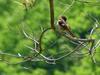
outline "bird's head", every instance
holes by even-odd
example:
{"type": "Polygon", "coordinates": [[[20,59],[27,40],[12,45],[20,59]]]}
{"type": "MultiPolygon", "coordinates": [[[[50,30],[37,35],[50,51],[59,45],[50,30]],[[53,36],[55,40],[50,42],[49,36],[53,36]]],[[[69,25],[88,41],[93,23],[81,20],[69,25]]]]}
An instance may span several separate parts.
{"type": "Polygon", "coordinates": [[[64,16],[60,16],[60,19],[63,19],[66,23],[67,18],[64,16]]]}

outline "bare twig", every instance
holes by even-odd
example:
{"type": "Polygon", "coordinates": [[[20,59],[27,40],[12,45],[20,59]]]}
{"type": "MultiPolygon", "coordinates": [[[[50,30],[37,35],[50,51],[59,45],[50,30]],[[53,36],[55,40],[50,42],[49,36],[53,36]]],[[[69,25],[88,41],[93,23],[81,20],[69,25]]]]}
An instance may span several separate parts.
{"type": "Polygon", "coordinates": [[[39,42],[39,47],[40,53],[43,51],[42,46],[42,39],[44,35],[44,33],[48,31],[49,30],[51,30],[51,28],[47,28],[47,29],[43,31],[40,37],[39,42]]]}
{"type": "Polygon", "coordinates": [[[13,54],[7,53],[0,51],[0,55],[5,55],[18,58],[23,58],[24,56],[15,55],[13,54]]]}
{"type": "MultiPolygon", "coordinates": [[[[67,54],[66,54],[63,56],[56,58],[49,58],[40,53],[39,52],[40,51],[35,50],[36,53],[39,53],[39,55],[43,57],[45,60],[50,61],[56,61],[61,59],[65,57],[67,57],[76,51],[81,47],[83,43],[82,43],[79,45],[73,50],[67,54]]],[[[27,47],[32,50],[34,49],[28,46],[27,47]]]]}
{"type": "Polygon", "coordinates": [[[38,45],[39,43],[39,42],[33,38],[32,38],[29,36],[28,35],[23,29],[23,35],[24,33],[25,37],[37,43],[38,45]]]}
{"type": "Polygon", "coordinates": [[[75,1],[76,0],[72,0],[72,3],[68,6],[67,5],[64,7],[67,7],[63,12],[62,15],[67,11],[67,13],[69,9],[74,5],[75,1]]]}

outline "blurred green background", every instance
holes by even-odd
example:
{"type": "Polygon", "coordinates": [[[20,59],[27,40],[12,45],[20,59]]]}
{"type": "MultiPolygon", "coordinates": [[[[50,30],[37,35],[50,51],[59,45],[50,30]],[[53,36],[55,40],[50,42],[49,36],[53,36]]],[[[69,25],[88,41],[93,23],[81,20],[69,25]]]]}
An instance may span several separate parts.
{"type": "MultiPolygon", "coordinates": [[[[36,0],[36,2],[34,6],[32,8],[27,6],[27,11],[26,13],[25,8],[22,4],[23,1],[21,0],[0,0],[0,75],[100,75],[100,64],[99,54],[100,48],[97,48],[98,53],[95,54],[95,59],[97,60],[98,64],[93,64],[90,57],[88,56],[81,56],[81,54],[79,58],[76,54],[74,54],[58,61],[57,60],[57,64],[47,64],[49,63],[38,61],[40,62],[26,62],[18,64],[14,64],[21,61],[22,59],[17,58],[13,56],[9,56],[8,54],[10,54],[18,55],[18,53],[19,53],[24,56],[28,56],[33,55],[33,57],[35,53],[33,52],[32,54],[31,50],[26,47],[26,45],[30,46],[34,48],[34,46],[33,41],[29,40],[24,36],[22,31],[23,29],[32,37],[38,40],[41,33],[41,27],[43,27],[45,29],[49,27],[50,27],[49,2],[49,0],[36,0]],[[8,53],[6,54],[1,54],[3,53],[1,52],[8,53]],[[12,65],[10,64],[8,63],[12,63],[12,65]],[[24,20],[23,18],[24,16],[24,20]]],[[[99,0],[87,0],[85,1],[90,1],[90,3],[86,2],[84,2],[85,0],[82,2],[78,0],[54,0],[55,8],[55,25],[60,15],[66,15],[64,16],[68,17],[68,23],[69,23],[72,30],[77,36],[82,38],[86,38],[89,36],[89,32],[90,30],[94,25],[96,21],[96,20],[100,21],[100,4],[99,0]]],[[[43,42],[44,45],[42,46],[47,49],[48,49],[48,53],[52,58],[52,54],[49,53],[53,53],[55,56],[56,57],[61,55],[56,55],[56,52],[59,50],[72,49],[74,48],[74,45],[69,42],[69,41],[62,37],[57,37],[54,35],[52,35],[52,32],[48,32],[46,37],[44,37],[43,42]],[[53,43],[51,42],[57,40],[58,38],[58,40],[57,44],[53,45],[53,47],[48,47],[53,43]]],[[[95,33],[93,37],[95,37],[98,41],[100,37],[100,34],[98,30],[97,33],[95,33]]],[[[46,54],[47,54],[47,53],[43,53],[46,54]]]]}

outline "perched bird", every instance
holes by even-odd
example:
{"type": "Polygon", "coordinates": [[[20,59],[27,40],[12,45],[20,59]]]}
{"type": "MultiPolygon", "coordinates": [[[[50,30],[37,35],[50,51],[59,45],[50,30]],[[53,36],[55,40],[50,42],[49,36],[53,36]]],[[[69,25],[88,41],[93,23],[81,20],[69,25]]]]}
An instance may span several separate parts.
{"type": "Polygon", "coordinates": [[[72,32],[67,22],[66,23],[67,19],[65,16],[60,16],[59,20],[58,18],[58,24],[57,22],[58,25],[60,30],[67,33],[68,34],[73,37],[75,37],[75,36],[72,32]]]}

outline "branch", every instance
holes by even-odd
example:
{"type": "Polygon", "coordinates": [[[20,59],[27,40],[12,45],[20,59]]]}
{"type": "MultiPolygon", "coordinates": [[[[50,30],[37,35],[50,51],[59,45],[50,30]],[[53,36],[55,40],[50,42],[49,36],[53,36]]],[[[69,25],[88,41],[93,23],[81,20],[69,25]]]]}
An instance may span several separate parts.
{"type": "Polygon", "coordinates": [[[40,49],[39,53],[41,53],[43,51],[42,46],[42,39],[44,35],[45,31],[46,33],[47,31],[53,29],[51,28],[47,28],[47,29],[43,31],[39,39],[39,49],[40,49]]]}
{"type": "Polygon", "coordinates": [[[50,13],[51,23],[51,27],[54,31],[55,30],[54,23],[54,4],[53,0],[49,0],[50,8],[50,13]]]}

